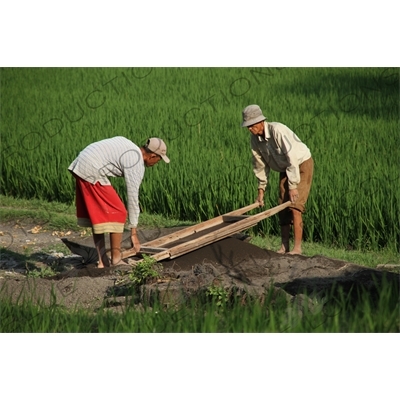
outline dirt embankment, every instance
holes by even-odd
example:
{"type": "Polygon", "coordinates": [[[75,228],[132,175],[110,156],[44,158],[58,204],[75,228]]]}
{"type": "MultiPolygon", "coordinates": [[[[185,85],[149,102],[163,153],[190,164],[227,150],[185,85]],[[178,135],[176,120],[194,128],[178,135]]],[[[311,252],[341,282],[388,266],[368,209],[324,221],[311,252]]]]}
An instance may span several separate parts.
{"type": "MultiPolygon", "coordinates": [[[[262,297],[270,287],[277,292],[282,293],[293,301],[304,299],[306,293],[310,295],[307,301],[320,297],[334,287],[341,286],[345,291],[355,286],[361,286],[370,290],[372,296],[383,279],[392,283],[399,290],[399,267],[383,266],[379,269],[373,269],[339,260],[318,256],[309,257],[297,255],[280,255],[273,251],[264,250],[247,242],[245,236],[236,235],[219,241],[174,259],[161,261],[160,277],[145,285],[141,293],[156,297],[165,304],[175,304],[186,300],[212,286],[223,288],[226,292],[245,293],[262,297]]],[[[102,270],[95,267],[97,259],[91,236],[83,236],[77,232],[64,232],[44,231],[34,226],[23,226],[19,224],[1,224],[0,229],[0,244],[3,248],[0,264],[0,296],[5,296],[17,300],[23,297],[46,303],[54,300],[67,307],[81,307],[95,309],[107,303],[110,308],[119,309],[126,304],[127,297],[132,295],[127,276],[131,268],[113,268],[102,270]],[[46,277],[44,271],[50,267],[59,273],[46,277]],[[67,239],[68,248],[62,238],[67,239]]],[[[139,232],[142,243],[170,233],[176,228],[143,230],[139,232]]],[[[129,234],[124,237],[123,246],[129,249],[129,234]]],[[[136,302],[141,302],[140,295],[136,302]]]]}

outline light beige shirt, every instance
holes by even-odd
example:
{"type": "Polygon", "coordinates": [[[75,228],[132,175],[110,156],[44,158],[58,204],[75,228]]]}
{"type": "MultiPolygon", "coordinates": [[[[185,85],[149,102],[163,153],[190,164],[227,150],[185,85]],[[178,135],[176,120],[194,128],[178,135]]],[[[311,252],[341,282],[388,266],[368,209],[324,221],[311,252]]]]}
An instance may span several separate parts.
{"type": "Polygon", "coordinates": [[[259,136],[251,134],[251,146],[253,162],[253,170],[258,180],[258,188],[265,190],[268,180],[270,169],[280,172],[286,172],[288,179],[289,189],[296,189],[300,181],[299,165],[311,157],[311,153],[309,149],[298,137],[295,133],[282,123],[264,121],[264,135],[259,136]]]}

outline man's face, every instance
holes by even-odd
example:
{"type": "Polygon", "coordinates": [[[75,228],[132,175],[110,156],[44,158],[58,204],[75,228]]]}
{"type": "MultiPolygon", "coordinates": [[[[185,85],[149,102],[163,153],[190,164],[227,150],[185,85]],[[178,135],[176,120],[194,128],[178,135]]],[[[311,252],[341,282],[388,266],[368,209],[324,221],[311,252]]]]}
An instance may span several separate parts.
{"type": "Polygon", "coordinates": [[[248,130],[254,135],[262,135],[264,131],[264,121],[262,121],[248,127],[248,130]]]}
{"type": "Polygon", "coordinates": [[[151,167],[158,163],[161,159],[161,156],[158,155],[154,153],[148,153],[148,157],[146,158],[145,158],[144,162],[146,167],[151,167]]]}

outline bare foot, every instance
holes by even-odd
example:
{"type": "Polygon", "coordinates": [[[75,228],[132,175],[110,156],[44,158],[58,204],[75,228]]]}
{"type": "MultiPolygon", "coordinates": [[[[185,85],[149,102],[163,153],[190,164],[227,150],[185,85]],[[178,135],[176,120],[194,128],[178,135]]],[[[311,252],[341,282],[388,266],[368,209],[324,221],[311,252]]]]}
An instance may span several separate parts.
{"type": "Polygon", "coordinates": [[[101,268],[110,267],[110,261],[107,257],[107,259],[103,261],[104,260],[98,261],[97,266],[97,268],[101,268]]]}
{"type": "Polygon", "coordinates": [[[289,245],[282,244],[280,249],[276,252],[279,254],[284,254],[288,252],[289,250],[289,245]]]}
{"type": "Polygon", "coordinates": [[[301,255],[302,253],[302,251],[301,250],[297,250],[293,249],[293,250],[285,254],[292,255],[301,255]]]}
{"type": "Polygon", "coordinates": [[[130,266],[130,264],[125,261],[124,262],[121,258],[121,260],[115,263],[112,263],[111,265],[112,267],[121,266],[130,266]]]}

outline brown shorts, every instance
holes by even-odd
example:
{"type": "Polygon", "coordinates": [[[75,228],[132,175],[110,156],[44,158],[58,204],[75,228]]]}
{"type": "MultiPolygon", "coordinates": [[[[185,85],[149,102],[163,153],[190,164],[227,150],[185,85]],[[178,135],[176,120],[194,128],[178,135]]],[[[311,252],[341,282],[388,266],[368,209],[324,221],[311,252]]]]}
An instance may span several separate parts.
{"type": "MultiPolygon", "coordinates": [[[[303,213],[306,211],[305,205],[308,198],[311,187],[313,175],[314,166],[314,162],[312,158],[310,158],[302,163],[299,167],[300,173],[300,182],[297,187],[299,194],[298,200],[289,207],[283,210],[279,213],[280,223],[282,225],[287,225],[293,223],[293,219],[291,209],[295,209],[303,213]]],[[[279,199],[278,203],[282,204],[290,200],[289,195],[288,179],[285,171],[280,173],[279,194],[279,199]]]]}

